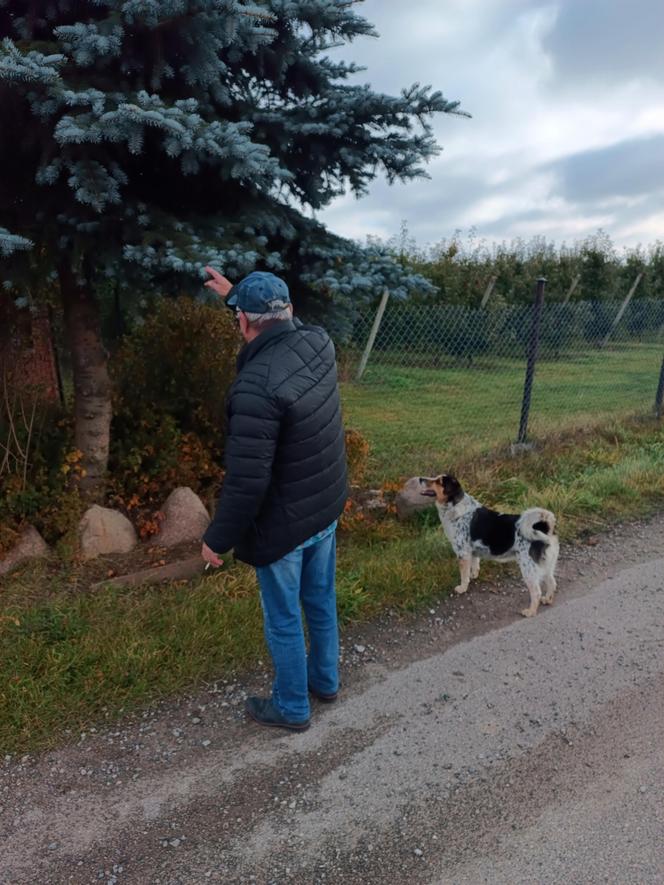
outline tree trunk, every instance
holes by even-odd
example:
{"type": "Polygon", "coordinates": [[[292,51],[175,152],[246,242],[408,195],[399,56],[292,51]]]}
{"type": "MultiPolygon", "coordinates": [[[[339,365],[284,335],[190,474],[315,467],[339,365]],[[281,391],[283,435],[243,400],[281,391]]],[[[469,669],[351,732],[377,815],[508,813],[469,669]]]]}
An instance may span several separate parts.
{"type": "Polygon", "coordinates": [[[59,265],[59,276],[64,312],[65,326],[72,360],[74,387],[75,445],[82,453],[82,474],[76,481],[87,499],[98,499],[103,492],[108,460],[112,411],[111,400],[111,387],[108,369],[108,356],[102,342],[98,304],[88,284],[83,284],[77,279],[66,259],[59,265]]]}

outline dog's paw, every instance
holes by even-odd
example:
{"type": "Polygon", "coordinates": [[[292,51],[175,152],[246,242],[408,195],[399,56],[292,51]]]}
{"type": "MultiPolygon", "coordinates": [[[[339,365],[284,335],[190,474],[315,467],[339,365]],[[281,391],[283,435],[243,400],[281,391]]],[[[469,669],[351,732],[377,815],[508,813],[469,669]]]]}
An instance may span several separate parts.
{"type": "Polygon", "coordinates": [[[479,565],[478,567],[472,569],[471,574],[471,579],[475,580],[479,577],[480,571],[479,565]]]}
{"type": "Polygon", "coordinates": [[[530,608],[526,608],[526,609],[521,610],[521,614],[523,617],[530,618],[535,616],[538,610],[530,608]]]}
{"type": "Polygon", "coordinates": [[[544,596],[540,602],[544,605],[552,605],[554,601],[554,596],[552,595],[550,596],[544,596]]]}
{"type": "Polygon", "coordinates": [[[454,590],[455,593],[459,595],[463,594],[468,590],[468,586],[458,585],[457,585],[454,590]]]}

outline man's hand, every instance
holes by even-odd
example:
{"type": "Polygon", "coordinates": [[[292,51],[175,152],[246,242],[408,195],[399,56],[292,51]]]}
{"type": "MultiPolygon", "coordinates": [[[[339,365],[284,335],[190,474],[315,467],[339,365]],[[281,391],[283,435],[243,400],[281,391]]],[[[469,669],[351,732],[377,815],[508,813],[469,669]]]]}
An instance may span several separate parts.
{"type": "Polygon", "coordinates": [[[201,553],[203,560],[210,565],[215,567],[219,567],[223,565],[223,560],[203,542],[201,553]]]}
{"type": "Polygon", "coordinates": [[[223,299],[227,297],[232,287],[232,285],[229,280],[220,273],[208,265],[204,270],[213,278],[206,282],[205,286],[213,291],[223,299]]]}

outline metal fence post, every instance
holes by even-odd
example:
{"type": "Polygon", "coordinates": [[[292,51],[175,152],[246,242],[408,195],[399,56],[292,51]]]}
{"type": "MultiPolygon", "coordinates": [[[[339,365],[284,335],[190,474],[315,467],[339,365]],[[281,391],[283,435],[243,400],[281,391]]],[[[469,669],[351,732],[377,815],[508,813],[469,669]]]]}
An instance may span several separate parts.
{"type": "Polygon", "coordinates": [[[361,380],[367,365],[385,310],[389,296],[389,289],[384,289],[379,306],[375,316],[368,340],[359,365],[357,373],[357,381],[361,380]]]}
{"type": "Polygon", "coordinates": [[[643,276],[641,271],[637,276],[614,320],[609,330],[606,334],[600,346],[605,347],[619,323],[637,288],[643,276]]]}
{"type": "Polygon", "coordinates": [[[540,328],[546,280],[543,276],[537,280],[536,294],[533,309],[531,331],[528,346],[527,363],[519,430],[517,444],[524,445],[527,439],[528,423],[533,382],[539,346],[540,328]]]}
{"type": "Polygon", "coordinates": [[[655,411],[658,421],[662,417],[664,394],[664,357],[661,366],[655,404],[655,411]]]}

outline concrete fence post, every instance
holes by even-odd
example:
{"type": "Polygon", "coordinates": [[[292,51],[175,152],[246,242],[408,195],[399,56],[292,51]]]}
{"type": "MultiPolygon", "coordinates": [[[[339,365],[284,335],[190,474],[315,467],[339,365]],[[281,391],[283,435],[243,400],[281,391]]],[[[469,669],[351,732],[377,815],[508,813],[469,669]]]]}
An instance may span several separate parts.
{"type": "Polygon", "coordinates": [[[644,274],[641,271],[637,276],[634,282],[622,304],[609,330],[605,336],[600,346],[604,348],[613,334],[618,325],[638,286],[644,274]]]}
{"type": "Polygon", "coordinates": [[[490,298],[494,288],[497,281],[497,277],[493,275],[490,279],[483,296],[480,305],[480,309],[484,309],[490,298]]]}
{"type": "Polygon", "coordinates": [[[375,316],[374,320],[357,372],[357,380],[360,381],[364,373],[376,339],[386,307],[389,296],[389,289],[384,289],[379,306],[375,316]]]}
{"type": "Polygon", "coordinates": [[[568,304],[572,295],[576,289],[581,279],[581,275],[576,275],[572,282],[563,302],[564,305],[568,304]]]}

